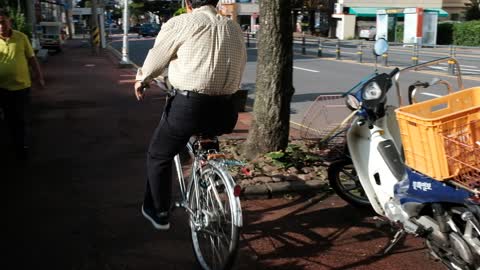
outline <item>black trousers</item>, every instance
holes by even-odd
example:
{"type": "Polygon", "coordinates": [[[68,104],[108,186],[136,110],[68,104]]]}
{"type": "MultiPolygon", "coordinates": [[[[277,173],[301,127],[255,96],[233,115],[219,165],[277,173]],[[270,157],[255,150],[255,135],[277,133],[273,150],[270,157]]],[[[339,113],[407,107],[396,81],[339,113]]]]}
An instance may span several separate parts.
{"type": "Polygon", "coordinates": [[[21,90],[11,91],[4,89],[0,89],[0,106],[3,110],[5,119],[11,135],[15,149],[20,154],[25,146],[28,146],[28,141],[30,118],[30,88],[21,90]]]}
{"type": "Polygon", "coordinates": [[[233,104],[232,96],[212,96],[202,95],[186,96],[177,94],[167,100],[163,115],[154,133],[150,143],[147,155],[147,181],[144,202],[144,207],[153,209],[154,208],[159,212],[166,212],[170,210],[172,186],[172,165],[174,156],[180,152],[186,145],[192,135],[219,135],[231,132],[236,124],[238,114],[233,104]]]}

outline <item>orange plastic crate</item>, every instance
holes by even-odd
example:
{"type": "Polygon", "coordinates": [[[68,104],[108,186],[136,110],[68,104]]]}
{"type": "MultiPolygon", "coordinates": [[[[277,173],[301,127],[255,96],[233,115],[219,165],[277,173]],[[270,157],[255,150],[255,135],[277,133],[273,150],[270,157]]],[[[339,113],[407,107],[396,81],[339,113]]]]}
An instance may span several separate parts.
{"type": "MultiPolygon", "coordinates": [[[[454,138],[459,140],[477,151],[477,147],[480,147],[480,129],[476,123],[480,118],[480,87],[466,89],[438,98],[422,102],[399,108],[396,111],[406,162],[411,168],[438,180],[443,180],[454,177],[466,169],[460,162],[456,165],[452,165],[448,157],[452,155],[447,148],[446,138],[454,138]]],[[[474,163],[478,162],[479,156],[474,155],[471,159],[474,163]]]]}
{"type": "Polygon", "coordinates": [[[452,180],[472,189],[480,192],[480,120],[475,120],[464,126],[459,126],[454,129],[456,130],[447,130],[443,132],[444,143],[445,151],[450,172],[452,172],[455,176],[452,180]],[[470,131],[473,131],[473,136],[470,136],[470,131]]]}

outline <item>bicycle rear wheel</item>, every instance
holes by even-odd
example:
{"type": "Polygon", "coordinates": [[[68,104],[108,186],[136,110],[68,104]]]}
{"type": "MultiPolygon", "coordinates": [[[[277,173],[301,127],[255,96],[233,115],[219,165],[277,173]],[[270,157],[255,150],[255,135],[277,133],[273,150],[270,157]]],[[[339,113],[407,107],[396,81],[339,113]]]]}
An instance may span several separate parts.
{"type": "Polygon", "coordinates": [[[230,269],[235,259],[238,248],[240,227],[233,222],[237,219],[240,212],[238,198],[234,196],[233,192],[229,187],[228,179],[222,175],[222,171],[209,164],[202,168],[202,174],[197,176],[197,181],[192,181],[190,187],[189,206],[192,211],[190,218],[190,222],[192,242],[195,255],[200,266],[205,270],[230,269]]]}

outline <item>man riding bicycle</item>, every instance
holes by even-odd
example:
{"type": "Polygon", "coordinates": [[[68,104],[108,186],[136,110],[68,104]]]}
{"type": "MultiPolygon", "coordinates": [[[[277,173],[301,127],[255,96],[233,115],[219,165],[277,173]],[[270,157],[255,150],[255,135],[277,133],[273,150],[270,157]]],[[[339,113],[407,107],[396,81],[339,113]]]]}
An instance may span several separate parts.
{"type": "Polygon", "coordinates": [[[166,102],[163,115],[152,137],[147,154],[147,184],[141,213],[151,222],[155,229],[164,230],[169,229],[169,213],[171,200],[172,166],[173,157],[185,147],[191,136],[196,134],[211,135],[218,135],[231,132],[236,124],[238,115],[233,102],[233,95],[239,88],[246,61],[246,52],[242,31],[237,23],[218,14],[216,8],[219,0],[186,0],[188,13],[172,18],[164,24],[147,56],[141,69],[138,70],[135,86],[135,94],[138,100],[143,99],[145,88],[168,67],[168,77],[174,93],[166,102]]]}

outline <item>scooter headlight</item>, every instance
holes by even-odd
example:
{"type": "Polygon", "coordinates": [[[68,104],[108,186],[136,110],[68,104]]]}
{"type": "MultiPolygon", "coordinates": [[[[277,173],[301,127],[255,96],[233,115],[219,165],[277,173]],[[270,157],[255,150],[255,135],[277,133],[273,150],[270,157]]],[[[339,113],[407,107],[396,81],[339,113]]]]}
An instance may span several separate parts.
{"type": "Polygon", "coordinates": [[[364,89],[362,98],[365,100],[372,100],[379,99],[382,95],[382,90],[376,81],[372,81],[366,85],[364,89]]]}

